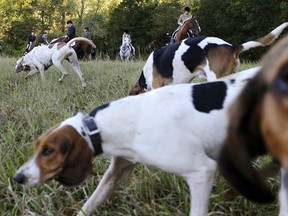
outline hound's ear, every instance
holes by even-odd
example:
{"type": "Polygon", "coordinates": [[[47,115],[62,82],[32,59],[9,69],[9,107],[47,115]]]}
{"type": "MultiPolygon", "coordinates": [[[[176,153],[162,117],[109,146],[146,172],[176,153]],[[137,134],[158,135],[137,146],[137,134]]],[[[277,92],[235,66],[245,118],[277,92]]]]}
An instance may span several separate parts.
{"type": "Polygon", "coordinates": [[[275,199],[274,195],[268,189],[257,171],[252,165],[252,161],[255,157],[266,153],[266,149],[260,130],[259,121],[261,113],[260,112],[260,108],[262,100],[267,88],[261,76],[259,76],[260,72],[256,77],[249,82],[235,103],[231,106],[229,119],[228,132],[223,148],[220,153],[219,160],[219,170],[228,181],[241,193],[248,198],[254,201],[262,203],[271,202],[275,199]]]}
{"type": "Polygon", "coordinates": [[[92,170],[92,162],[93,152],[84,139],[70,126],[66,126],[67,135],[63,137],[62,141],[61,139],[60,150],[62,154],[65,155],[65,159],[62,171],[58,175],[55,179],[64,185],[69,186],[79,185],[80,183],[84,181],[87,176],[91,174],[92,170]]]}

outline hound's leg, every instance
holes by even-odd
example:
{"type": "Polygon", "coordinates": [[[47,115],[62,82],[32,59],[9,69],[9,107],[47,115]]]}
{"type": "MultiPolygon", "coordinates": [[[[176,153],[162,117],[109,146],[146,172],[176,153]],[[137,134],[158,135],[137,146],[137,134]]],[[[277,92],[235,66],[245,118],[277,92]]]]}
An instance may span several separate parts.
{"type": "Polygon", "coordinates": [[[36,69],[37,67],[40,73],[41,77],[41,78],[44,82],[45,78],[44,69],[44,65],[35,58],[33,58],[34,64],[36,65],[36,69]]]}
{"type": "Polygon", "coordinates": [[[83,89],[87,87],[87,85],[84,78],[83,73],[81,71],[80,67],[77,57],[76,53],[74,56],[74,54],[70,56],[68,60],[71,65],[73,69],[76,73],[80,79],[81,83],[83,89]]]}
{"type": "Polygon", "coordinates": [[[62,65],[63,61],[52,59],[53,64],[60,70],[62,74],[60,78],[57,80],[60,82],[62,82],[67,75],[68,77],[68,72],[66,70],[62,65]]]}
{"type": "Polygon", "coordinates": [[[113,157],[111,161],[111,163],[108,169],[105,173],[96,189],[93,193],[92,195],[86,202],[82,208],[81,212],[78,213],[78,216],[91,215],[95,212],[98,206],[102,203],[113,193],[120,183],[128,177],[135,166],[136,165],[122,158],[118,157],[113,157]]]}
{"type": "Polygon", "coordinates": [[[25,79],[27,79],[31,76],[39,72],[40,71],[36,68],[35,68],[29,72],[25,77],[25,79]]]}
{"type": "Polygon", "coordinates": [[[279,216],[288,216],[288,170],[285,170],[283,167],[281,170],[281,186],[279,194],[280,210],[279,216]]]}
{"type": "Polygon", "coordinates": [[[190,173],[185,179],[189,186],[190,190],[190,198],[191,196],[190,203],[191,201],[190,210],[190,216],[207,216],[209,201],[210,194],[212,189],[214,179],[214,175],[216,170],[216,162],[213,161],[213,162],[209,168],[205,167],[201,170],[190,173]]]}
{"type": "Polygon", "coordinates": [[[207,58],[205,63],[204,64],[203,62],[201,67],[204,72],[204,73],[207,78],[207,80],[208,82],[217,80],[217,77],[215,73],[210,66],[208,59],[207,58]]]}

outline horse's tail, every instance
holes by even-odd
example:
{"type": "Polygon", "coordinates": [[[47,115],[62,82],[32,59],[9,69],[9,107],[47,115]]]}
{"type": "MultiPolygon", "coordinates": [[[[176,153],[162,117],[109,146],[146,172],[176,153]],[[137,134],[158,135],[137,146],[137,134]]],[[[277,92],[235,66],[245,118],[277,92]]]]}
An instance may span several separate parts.
{"type": "Polygon", "coordinates": [[[235,52],[236,54],[240,54],[240,53],[250,49],[253,48],[261,46],[265,46],[269,45],[275,41],[282,32],[288,25],[288,22],[285,22],[266,35],[253,41],[250,41],[246,42],[239,46],[235,46],[235,52]]]}
{"type": "Polygon", "coordinates": [[[96,48],[96,45],[90,40],[84,37],[76,37],[72,39],[68,42],[67,43],[66,45],[70,47],[74,45],[71,45],[76,41],[84,41],[88,43],[94,48],[96,48]]]}

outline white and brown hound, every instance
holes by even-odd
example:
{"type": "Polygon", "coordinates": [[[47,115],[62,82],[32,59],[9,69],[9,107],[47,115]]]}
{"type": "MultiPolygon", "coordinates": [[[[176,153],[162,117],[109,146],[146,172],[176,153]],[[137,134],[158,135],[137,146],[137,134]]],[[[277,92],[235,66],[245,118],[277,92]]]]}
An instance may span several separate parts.
{"type": "Polygon", "coordinates": [[[258,72],[258,67],[232,75],[228,80],[198,84],[184,84],[172,86],[168,86],[136,96],[130,96],[101,106],[95,109],[88,115],[80,113],[51,128],[37,139],[34,155],[23,165],[19,168],[14,177],[15,182],[28,186],[33,186],[54,179],[65,185],[71,186],[79,184],[88,176],[92,168],[92,159],[93,155],[103,154],[112,157],[110,166],[104,175],[95,191],[84,205],[79,215],[92,215],[100,204],[106,200],[115,190],[120,183],[128,177],[137,163],[154,166],[162,170],[182,176],[190,187],[191,199],[191,216],[206,216],[210,194],[216,169],[216,158],[225,138],[228,119],[227,108],[250,78],[258,72]]]}
{"type": "Polygon", "coordinates": [[[47,70],[50,66],[54,65],[61,71],[62,75],[58,82],[62,82],[63,80],[68,74],[67,70],[61,65],[66,58],[80,79],[82,88],[86,88],[86,83],[80,68],[77,56],[75,51],[72,47],[75,41],[85,41],[95,47],[92,41],[86,38],[82,37],[76,37],[67,43],[61,42],[54,43],[49,45],[44,45],[37,47],[33,49],[28,53],[20,58],[17,62],[15,68],[16,72],[20,72],[29,69],[34,68],[28,74],[25,78],[31,76],[36,73],[40,72],[41,77],[43,80],[45,79],[44,70],[47,70]]]}
{"type": "Polygon", "coordinates": [[[277,43],[267,54],[263,59],[262,69],[247,85],[241,93],[239,97],[231,107],[229,116],[230,118],[228,134],[219,158],[219,166],[222,173],[241,193],[251,200],[259,202],[268,202],[273,200],[273,193],[268,189],[264,178],[259,174],[260,170],[256,170],[252,165],[252,161],[258,156],[270,153],[281,164],[281,186],[279,195],[280,205],[280,216],[288,216],[288,35],[277,43]]]}
{"type": "Polygon", "coordinates": [[[216,37],[193,37],[174,44],[162,47],[151,53],[147,61],[135,86],[132,87],[129,94],[134,95],[170,84],[188,83],[195,78],[199,76],[206,77],[208,81],[212,81],[218,78],[226,76],[235,72],[235,70],[239,64],[239,54],[252,48],[260,46],[265,46],[271,44],[288,25],[288,22],[286,22],[276,28],[265,36],[254,41],[250,41],[242,44],[243,45],[232,45],[221,39],[216,37]]]}

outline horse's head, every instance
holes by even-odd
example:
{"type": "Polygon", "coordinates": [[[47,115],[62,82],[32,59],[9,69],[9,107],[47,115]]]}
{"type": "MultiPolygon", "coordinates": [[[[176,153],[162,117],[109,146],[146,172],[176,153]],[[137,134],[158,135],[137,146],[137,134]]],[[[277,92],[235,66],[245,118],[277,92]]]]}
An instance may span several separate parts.
{"type": "Polygon", "coordinates": [[[185,21],[183,25],[186,24],[188,25],[188,29],[190,29],[193,33],[195,36],[199,36],[199,35],[201,31],[201,29],[199,25],[195,15],[192,16],[192,17],[186,20],[185,21]]]}
{"type": "Polygon", "coordinates": [[[128,37],[124,37],[123,44],[124,46],[124,43],[127,47],[129,44],[129,38],[128,37]]]}

